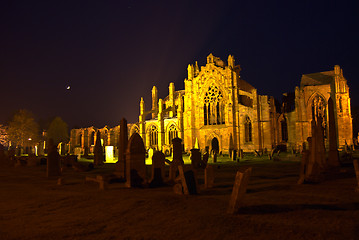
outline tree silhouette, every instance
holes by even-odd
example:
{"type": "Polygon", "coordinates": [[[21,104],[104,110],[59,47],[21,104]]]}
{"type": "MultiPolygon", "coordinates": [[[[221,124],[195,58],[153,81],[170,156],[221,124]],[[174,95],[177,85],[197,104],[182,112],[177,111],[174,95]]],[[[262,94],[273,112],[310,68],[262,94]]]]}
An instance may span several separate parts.
{"type": "Polygon", "coordinates": [[[60,117],[55,117],[52,122],[51,122],[47,131],[47,139],[48,139],[52,138],[56,146],[61,142],[66,142],[69,140],[68,127],[67,123],[63,121],[60,117]]]}
{"type": "Polygon", "coordinates": [[[12,146],[20,147],[33,146],[36,144],[39,139],[39,127],[35,120],[33,115],[29,110],[22,109],[15,113],[12,119],[9,124],[8,131],[8,137],[11,142],[12,146]]]}

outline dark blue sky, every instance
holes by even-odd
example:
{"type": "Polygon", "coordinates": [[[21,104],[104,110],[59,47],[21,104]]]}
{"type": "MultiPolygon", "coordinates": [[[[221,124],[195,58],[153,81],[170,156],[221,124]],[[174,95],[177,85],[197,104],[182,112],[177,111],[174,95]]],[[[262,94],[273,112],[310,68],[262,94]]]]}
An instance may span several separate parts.
{"type": "Polygon", "coordinates": [[[167,96],[169,83],[174,82],[177,90],[184,89],[183,81],[187,74],[187,65],[196,61],[201,65],[205,64],[206,56],[212,53],[226,61],[229,54],[235,55],[236,63],[242,66],[241,77],[257,88],[259,93],[281,98],[282,93],[292,91],[300,82],[301,74],[332,70],[336,63],[342,67],[351,91],[352,105],[359,105],[359,1],[225,1],[170,1],[127,0],[120,1],[1,1],[0,6],[0,52],[1,108],[0,123],[6,123],[14,111],[23,108],[30,109],[40,120],[60,115],[71,127],[76,126],[85,127],[93,125],[97,127],[118,125],[122,116],[133,122],[138,120],[140,96],[144,97],[147,108],[150,107],[151,87],[158,86],[160,98],[167,96]],[[67,84],[71,86],[71,90],[66,89],[67,84]]]}

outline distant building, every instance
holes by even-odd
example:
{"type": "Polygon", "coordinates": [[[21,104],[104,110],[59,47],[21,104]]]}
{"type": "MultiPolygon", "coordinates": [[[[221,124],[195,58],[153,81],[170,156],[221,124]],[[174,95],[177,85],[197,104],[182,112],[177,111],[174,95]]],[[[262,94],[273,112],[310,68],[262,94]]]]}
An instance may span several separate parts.
{"type": "MultiPolygon", "coordinates": [[[[144,100],[141,97],[139,123],[128,124],[129,136],[134,132],[138,132],[144,140],[146,148],[154,148],[170,154],[171,148],[171,141],[175,136],[183,139],[184,150],[188,151],[195,147],[196,140],[202,150],[207,146],[211,149],[224,153],[228,153],[232,150],[255,151],[270,150],[279,145],[300,150],[307,137],[311,136],[310,122],[313,117],[322,116],[324,120],[325,135],[328,135],[327,123],[328,119],[327,104],[330,96],[336,103],[335,109],[338,141],[340,147],[353,144],[352,121],[350,106],[349,88],[341,70],[339,66],[335,66],[333,71],[308,74],[302,76],[300,87],[296,87],[295,93],[284,94],[283,102],[281,107],[276,106],[274,98],[266,95],[259,95],[254,87],[240,78],[241,67],[235,64],[234,56],[229,55],[227,63],[211,54],[207,57],[207,64],[199,69],[197,62],[193,65],[188,65],[188,77],[184,81],[186,89],[176,91],[173,82],[169,86],[169,95],[163,99],[158,99],[158,92],[156,87],[152,87],[152,99],[151,108],[146,110],[144,100]]],[[[92,128],[72,129],[71,134],[70,148],[78,147],[82,149],[83,153],[91,153],[95,142],[96,134],[96,129],[92,128]]],[[[119,126],[111,129],[106,128],[100,129],[104,145],[112,145],[117,147],[119,126]]]]}

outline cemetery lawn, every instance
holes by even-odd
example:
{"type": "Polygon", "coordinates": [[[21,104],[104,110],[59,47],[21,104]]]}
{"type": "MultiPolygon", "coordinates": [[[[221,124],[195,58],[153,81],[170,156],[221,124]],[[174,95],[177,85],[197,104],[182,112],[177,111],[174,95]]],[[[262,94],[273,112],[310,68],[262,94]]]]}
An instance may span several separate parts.
{"type": "MultiPolygon", "coordinates": [[[[63,185],[57,185],[57,178],[47,179],[46,174],[46,166],[28,167],[0,167],[0,240],[21,239],[181,239],[286,239],[359,239],[359,193],[355,191],[357,183],[353,166],[351,161],[344,161],[340,173],[326,176],[326,180],[318,184],[297,185],[300,164],[299,159],[283,155],[282,161],[270,161],[264,158],[249,158],[237,163],[222,158],[220,163],[212,164],[215,169],[215,186],[211,189],[202,189],[198,195],[175,195],[171,187],[125,189],[121,183],[109,184],[107,190],[101,191],[97,183],[84,181],[86,176],[95,177],[99,174],[106,175],[114,171],[114,164],[107,164],[88,172],[77,173],[71,169],[63,173],[63,185]],[[237,214],[231,215],[226,213],[231,194],[236,171],[247,166],[252,166],[253,170],[242,206],[237,214]]],[[[199,184],[203,185],[203,170],[199,175],[199,184]]],[[[147,166],[148,176],[152,170],[147,166]]]]}

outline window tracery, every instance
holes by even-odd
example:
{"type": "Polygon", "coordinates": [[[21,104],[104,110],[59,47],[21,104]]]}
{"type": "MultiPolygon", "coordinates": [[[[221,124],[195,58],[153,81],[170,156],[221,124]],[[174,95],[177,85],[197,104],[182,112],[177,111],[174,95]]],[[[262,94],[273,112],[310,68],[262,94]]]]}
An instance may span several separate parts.
{"type": "Polygon", "coordinates": [[[214,125],[225,124],[225,106],[222,93],[217,86],[210,86],[204,97],[204,104],[203,108],[204,112],[204,125],[214,125]]]}
{"type": "Polygon", "coordinates": [[[158,144],[158,131],[156,126],[154,125],[153,124],[150,128],[150,146],[153,146],[158,144]]]}
{"type": "Polygon", "coordinates": [[[171,144],[172,143],[172,139],[173,139],[177,137],[178,137],[178,132],[176,127],[173,123],[169,128],[168,133],[168,144],[171,144]]]}

